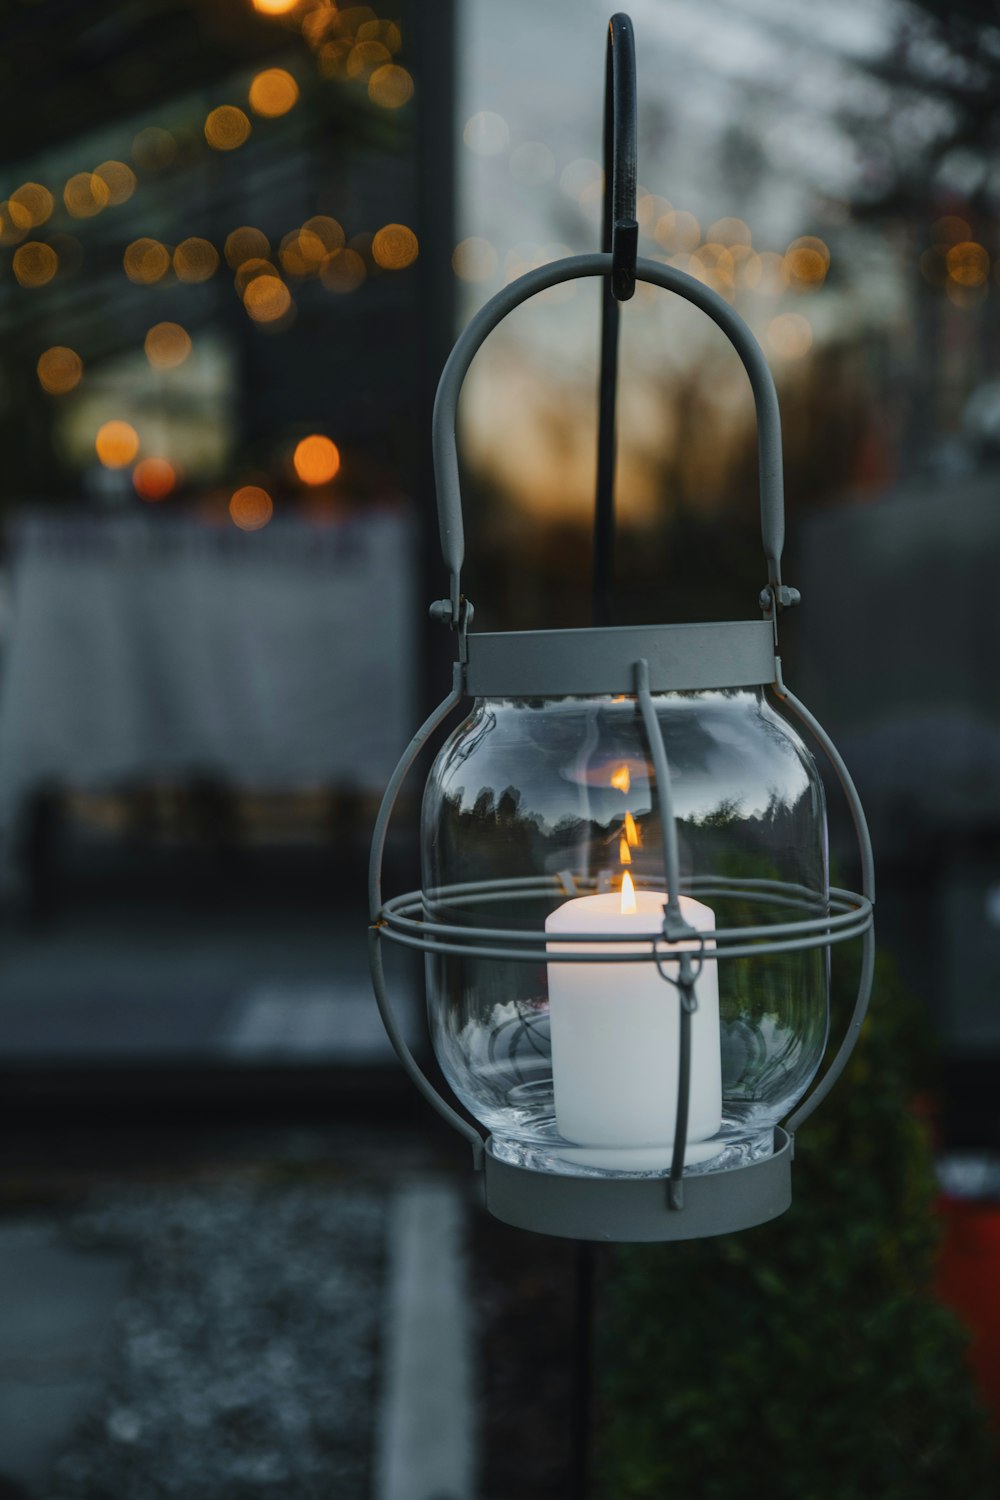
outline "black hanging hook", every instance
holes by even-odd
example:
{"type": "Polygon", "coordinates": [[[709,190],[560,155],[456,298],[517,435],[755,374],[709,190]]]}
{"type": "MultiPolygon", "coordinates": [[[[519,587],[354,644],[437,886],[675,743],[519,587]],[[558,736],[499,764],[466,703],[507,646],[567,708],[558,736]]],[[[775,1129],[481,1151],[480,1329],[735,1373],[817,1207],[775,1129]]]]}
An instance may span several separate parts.
{"type": "Polygon", "coordinates": [[[601,251],[613,254],[614,260],[611,282],[613,295],[618,302],[630,299],[634,295],[638,232],[636,216],[637,166],[637,120],[634,34],[630,18],[621,12],[612,17],[609,24],[606,55],[604,126],[604,201],[601,251]]]}
{"type": "Polygon", "coordinates": [[[594,531],[593,623],[600,627],[610,623],[614,568],[614,483],[619,304],[634,294],[638,231],[636,215],[637,151],[636,84],[634,33],[630,17],[618,12],[609,21],[606,57],[604,129],[604,194],[601,250],[613,256],[612,274],[604,280],[602,310],[597,469],[594,531]]]}

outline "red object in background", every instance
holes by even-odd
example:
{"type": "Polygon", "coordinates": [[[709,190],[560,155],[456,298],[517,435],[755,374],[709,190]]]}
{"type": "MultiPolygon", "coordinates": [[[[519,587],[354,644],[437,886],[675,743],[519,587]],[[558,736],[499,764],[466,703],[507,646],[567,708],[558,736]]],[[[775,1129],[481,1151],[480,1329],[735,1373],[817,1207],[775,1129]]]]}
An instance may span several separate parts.
{"type": "Polygon", "coordinates": [[[973,1338],[969,1351],[969,1360],[987,1406],[1000,1432],[1000,1203],[942,1197],[937,1206],[944,1222],[944,1232],[937,1274],[937,1291],[942,1301],[952,1308],[968,1328],[973,1338]]]}

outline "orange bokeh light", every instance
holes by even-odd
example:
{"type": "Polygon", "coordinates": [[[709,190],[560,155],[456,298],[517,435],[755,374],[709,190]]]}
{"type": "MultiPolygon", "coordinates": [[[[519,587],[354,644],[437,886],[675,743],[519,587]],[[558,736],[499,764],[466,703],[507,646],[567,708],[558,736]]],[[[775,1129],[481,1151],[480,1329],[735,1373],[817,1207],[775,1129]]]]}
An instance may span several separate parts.
{"type": "Polygon", "coordinates": [[[251,133],[251,124],[245,113],[235,106],[224,105],[212,110],[205,120],[204,133],[207,143],[214,149],[222,151],[234,150],[243,145],[251,133]]]}
{"type": "Polygon", "coordinates": [[[162,322],[148,329],[144,342],[144,350],[151,365],[158,369],[174,368],[182,364],[191,352],[192,342],[189,334],[181,325],[170,322],[162,322]]]}
{"type": "Polygon", "coordinates": [[[257,74],[252,81],[248,95],[250,106],[255,113],[266,118],[274,118],[284,115],[292,109],[299,99],[299,87],[294,77],[286,69],[272,68],[257,74]]]}
{"type": "Polygon", "coordinates": [[[59,264],[58,255],[50,245],[39,241],[30,241],[20,246],[15,252],[11,263],[15,277],[21,287],[32,288],[39,287],[49,282],[56,274],[59,264]]]}
{"type": "Polygon", "coordinates": [[[36,368],[39,381],[42,387],[47,393],[57,395],[65,394],[74,389],[82,377],[83,371],[83,363],[79,355],[72,349],[64,346],[55,346],[43,352],[38,361],[36,368]]]}
{"type": "Polygon", "coordinates": [[[385,63],[372,73],[368,82],[368,93],[372,102],[384,108],[395,109],[402,107],[410,100],[414,91],[413,78],[406,68],[392,63],[385,63]]]}
{"type": "Polygon", "coordinates": [[[372,257],[381,268],[389,270],[398,270],[406,268],[416,260],[418,253],[418,241],[413,231],[403,224],[389,224],[380,229],[375,235],[372,242],[372,257]]]}
{"type": "Polygon", "coordinates": [[[208,280],[213,275],[219,264],[219,254],[209,240],[198,237],[189,237],[178,244],[174,251],[173,260],[173,267],[178,280],[188,283],[198,283],[208,280]]]}
{"type": "Polygon", "coordinates": [[[135,490],[141,498],[150,502],[159,502],[166,498],[176,486],[177,475],[173,466],[168,460],[157,457],[149,457],[138,463],[133,471],[132,479],[135,490]]]}
{"type": "Polygon", "coordinates": [[[314,434],[301,439],[294,450],[293,463],[297,477],[306,485],[320,485],[328,483],[335,477],[341,466],[340,452],[334,442],[324,435],[314,434]]]}
{"type": "Polygon", "coordinates": [[[8,212],[12,221],[18,228],[27,229],[37,226],[47,221],[53,212],[54,200],[49,190],[40,184],[30,182],[24,184],[13,193],[8,201],[8,212]]]}
{"type": "Polygon", "coordinates": [[[259,529],[267,525],[273,514],[273,502],[269,494],[259,486],[249,485],[238,489],[232,496],[229,503],[229,512],[232,520],[241,529],[250,531],[259,529]]]}
{"type": "Polygon", "coordinates": [[[253,8],[260,14],[267,16],[279,16],[289,14],[297,8],[300,0],[253,0],[253,8]]]}
{"type": "Polygon", "coordinates": [[[291,308],[291,296],[287,286],[276,274],[261,273],[248,283],[243,294],[244,305],[249,315],[257,322],[268,323],[279,321],[291,308]]]}
{"type": "Polygon", "coordinates": [[[123,263],[126,274],[132,282],[142,285],[152,284],[161,279],[170,268],[171,258],[169,252],[161,242],[148,237],[142,237],[132,242],[127,246],[123,256],[123,263]]]}
{"type": "Polygon", "coordinates": [[[122,468],[134,461],[139,449],[139,437],[135,429],[127,422],[120,420],[113,420],[103,424],[96,435],[95,446],[98,458],[106,468],[122,468]]]}
{"type": "Polygon", "coordinates": [[[228,265],[234,270],[247,261],[253,259],[267,259],[270,254],[270,242],[261,230],[251,226],[242,226],[232,231],[227,237],[224,246],[225,257],[228,265]]]}

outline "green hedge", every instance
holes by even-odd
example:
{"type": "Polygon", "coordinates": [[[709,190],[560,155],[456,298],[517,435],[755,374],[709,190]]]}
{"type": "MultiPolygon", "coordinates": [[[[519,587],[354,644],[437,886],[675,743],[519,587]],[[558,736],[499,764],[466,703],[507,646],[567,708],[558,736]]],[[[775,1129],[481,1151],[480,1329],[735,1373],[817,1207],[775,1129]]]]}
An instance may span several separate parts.
{"type": "MultiPolygon", "coordinates": [[[[997,1500],[1000,1474],[988,1421],[966,1370],[964,1331],[930,1291],[938,1234],[932,1208],[934,1188],[929,1137],[911,1107],[926,1078],[922,1019],[884,959],[879,959],[871,1014],[848,1070],[797,1141],[792,1209],[775,1223],[737,1235],[673,1246],[620,1247],[609,1253],[602,1282],[594,1496],[609,1500],[726,1500],[751,1492],[780,1500],[997,1500]]],[[[834,1006],[842,1020],[846,996],[834,1006]]]]}

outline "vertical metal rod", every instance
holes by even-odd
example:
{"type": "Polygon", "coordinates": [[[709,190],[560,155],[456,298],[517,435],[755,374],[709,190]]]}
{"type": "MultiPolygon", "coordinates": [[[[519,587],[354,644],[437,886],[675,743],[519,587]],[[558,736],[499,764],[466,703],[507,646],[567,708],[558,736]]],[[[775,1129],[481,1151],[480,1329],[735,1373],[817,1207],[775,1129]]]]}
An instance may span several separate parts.
{"type": "Polygon", "coordinates": [[[576,1243],[575,1269],[574,1350],[571,1397],[572,1493],[573,1500],[584,1500],[588,1493],[590,1437],[593,1385],[593,1337],[596,1273],[596,1247],[592,1241],[583,1240],[576,1243]]]}

